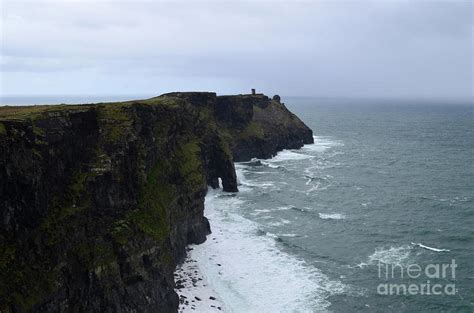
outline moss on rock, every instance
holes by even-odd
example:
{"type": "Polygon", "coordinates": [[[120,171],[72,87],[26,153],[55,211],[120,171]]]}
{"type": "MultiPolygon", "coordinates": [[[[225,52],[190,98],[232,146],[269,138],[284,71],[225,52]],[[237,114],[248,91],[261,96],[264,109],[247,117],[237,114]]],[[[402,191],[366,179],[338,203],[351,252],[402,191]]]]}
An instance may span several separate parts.
{"type": "Polygon", "coordinates": [[[169,172],[169,163],[165,161],[159,162],[153,167],[148,176],[146,182],[142,188],[138,204],[138,209],[130,214],[128,218],[142,231],[152,237],[159,242],[163,242],[169,234],[169,217],[166,209],[171,205],[176,196],[175,189],[167,182],[167,175],[169,172]]]}
{"type": "Polygon", "coordinates": [[[181,175],[184,180],[185,184],[191,188],[191,190],[197,190],[202,189],[205,184],[205,176],[203,171],[202,162],[200,158],[200,154],[201,150],[197,140],[194,140],[183,145],[179,151],[177,156],[179,160],[178,162],[179,170],[181,175]]]}
{"type": "Polygon", "coordinates": [[[6,136],[7,134],[6,128],[4,124],[0,122],[0,136],[6,136]]]}

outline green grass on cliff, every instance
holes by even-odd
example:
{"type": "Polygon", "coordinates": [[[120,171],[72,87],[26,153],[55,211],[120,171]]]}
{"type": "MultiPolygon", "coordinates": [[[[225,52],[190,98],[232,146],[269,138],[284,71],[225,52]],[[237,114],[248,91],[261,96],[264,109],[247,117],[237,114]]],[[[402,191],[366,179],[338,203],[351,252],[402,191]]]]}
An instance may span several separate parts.
{"type": "Polygon", "coordinates": [[[265,135],[263,130],[258,124],[253,121],[252,121],[236,136],[240,139],[255,138],[263,139],[265,135]]]}
{"type": "Polygon", "coordinates": [[[128,131],[133,124],[133,118],[132,113],[127,111],[130,106],[124,103],[118,103],[111,105],[102,105],[98,106],[98,117],[100,121],[101,126],[105,132],[103,136],[107,141],[112,142],[116,142],[125,137],[128,131]]]}
{"type": "Polygon", "coordinates": [[[90,107],[90,105],[68,105],[63,104],[59,105],[44,105],[22,106],[6,106],[0,107],[0,120],[33,120],[42,116],[45,114],[49,114],[53,115],[62,114],[70,112],[80,112],[88,110],[90,107]]]}
{"type": "Polygon", "coordinates": [[[89,197],[83,195],[86,187],[87,179],[93,175],[93,173],[88,173],[77,170],[73,174],[70,182],[63,198],[53,197],[50,205],[50,209],[47,215],[43,220],[41,225],[41,229],[47,236],[47,243],[51,245],[55,244],[66,238],[70,231],[73,231],[74,226],[67,222],[70,217],[87,209],[90,205],[90,201],[89,197]]]}
{"type": "Polygon", "coordinates": [[[0,136],[3,136],[7,134],[6,131],[5,125],[4,124],[0,122],[0,136]]]}
{"type": "Polygon", "coordinates": [[[159,242],[163,241],[169,233],[170,226],[169,223],[169,217],[167,213],[167,209],[172,203],[176,197],[174,187],[165,179],[170,170],[168,162],[158,162],[152,169],[147,178],[146,184],[142,188],[137,211],[133,212],[129,217],[131,221],[137,225],[140,230],[149,235],[159,242]]]}
{"type": "Polygon", "coordinates": [[[119,102],[96,103],[88,104],[64,104],[42,105],[14,106],[0,106],[0,120],[34,120],[43,117],[49,117],[65,115],[71,113],[77,113],[99,108],[107,111],[111,109],[110,116],[116,116],[113,111],[117,111],[117,108],[123,109],[137,104],[171,106],[175,106],[183,104],[184,100],[166,96],[161,96],[142,100],[135,100],[119,102]]]}
{"type": "Polygon", "coordinates": [[[162,243],[166,239],[169,234],[170,228],[170,211],[172,207],[177,205],[176,201],[181,195],[187,189],[192,193],[202,191],[205,187],[205,177],[202,170],[202,161],[200,158],[200,148],[197,140],[192,140],[177,149],[174,155],[166,158],[161,158],[150,171],[144,184],[141,189],[138,206],[136,210],[128,214],[125,218],[118,221],[114,224],[110,232],[115,241],[122,245],[126,245],[133,234],[133,224],[141,231],[155,239],[158,243],[162,243]],[[174,177],[175,181],[170,181],[170,177],[174,177]]]}
{"type": "Polygon", "coordinates": [[[186,144],[180,149],[178,154],[179,162],[179,170],[181,175],[184,179],[185,183],[194,191],[195,190],[202,189],[203,184],[205,184],[205,178],[203,174],[202,162],[199,156],[201,151],[197,140],[190,142],[186,144]]]}

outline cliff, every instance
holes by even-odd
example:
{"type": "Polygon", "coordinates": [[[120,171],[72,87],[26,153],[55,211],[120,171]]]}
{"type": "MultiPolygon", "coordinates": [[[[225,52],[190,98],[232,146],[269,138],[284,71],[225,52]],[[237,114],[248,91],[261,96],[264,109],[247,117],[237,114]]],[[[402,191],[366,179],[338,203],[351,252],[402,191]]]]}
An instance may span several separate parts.
{"type": "Polygon", "coordinates": [[[236,176],[233,161],[244,161],[253,157],[267,158],[284,148],[298,148],[313,141],[312,132],[275,97],[274,101],[263,95],[218,96],[214,93],[170,93],[152,99],[115,103],[0,108],[0,312],[176,312],[179,301],[174,290],[173,274],[176,264],[184,257],[186,244],[203,242],[210,231],[209,223],[203,214],[207,186],[218,187],[220,177],[224,191],[237,192],[236,176]]]}

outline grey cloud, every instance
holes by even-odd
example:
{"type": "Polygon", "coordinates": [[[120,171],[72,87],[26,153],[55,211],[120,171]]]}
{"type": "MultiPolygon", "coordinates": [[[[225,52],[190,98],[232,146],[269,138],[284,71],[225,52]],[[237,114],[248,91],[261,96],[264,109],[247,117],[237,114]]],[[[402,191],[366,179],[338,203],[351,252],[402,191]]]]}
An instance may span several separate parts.
{"type": "Polygon", "coordinates": [[[445,2],[441,1],[350,1],[346,2],[312,1],[279,2],[275,1],[171,2],[143,2],[65,4],[60,2],[7,4],[3,12],[2,93],[25,93],[24,83],[28,82],[28,91],[32,93],[64,93],[69,92],[112,93],[126,86],[132,93],[178,90],[189,88],[208,88],[221,92],[241,92],[242,86],[255,85],[267,92],[297,95],[350,96],[378,96],[469,97],[472,89],[472,32],[471,3],[466,1],[445,2]],[[38,74],[55,81],[54,72],[62,71],[61,81],[56,84],[44,84],[38,78],[38,74]],[[93,86],[75,90],[75,86],[88,86],[87,82],[78,81],[92,73],[98,79],[93,86]]]}

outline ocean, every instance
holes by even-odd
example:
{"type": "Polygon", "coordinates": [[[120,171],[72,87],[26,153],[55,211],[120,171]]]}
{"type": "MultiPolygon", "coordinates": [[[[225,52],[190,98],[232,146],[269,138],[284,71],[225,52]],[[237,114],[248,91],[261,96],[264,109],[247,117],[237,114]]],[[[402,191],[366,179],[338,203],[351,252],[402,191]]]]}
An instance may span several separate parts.
{"type": "MultiPolygon", "coordinates": [[[[204,244],[192,247],[188,261],[188,271],[199,270],[205,284],[219,301],[224,311],[235,312],[474,312],[474,166],[473,107],[469,104],[398,101],[366,101],[325,99],[285,98],[289,109],[300,117],[314,132],[315,144],[305,146],[299,150],[284,150],[272,159],[238,163],[239,194],[212,190],[207,194],[205,215],[209,218],[213,232],[204,244]]],[[[191,298],[200,286],[179,291],[191,298]]],[[[199,302],[198,312],[214,302],[192,301],[192,305],[199,302]]],[[[183,311],[192,311],[189,306],[182,306],[183,311]]]]}
{"type": "MultiPolygon", "coordinates": [[[[315,143],[298,150],[286,150],[269,160],[255,160],[236,164],[240,192],[233,194],[211,189],[206,197],[205,214],[210,220],[212,233],[204,244],[190,247],[188,260],[177,270],[176,277],[184,277],[183,288],[177,289],[183,303],[180,310],[189,312],[474,312],[474,123],[473,107],[470,103],[414,101],[298,98],[284,98],[288,108],[302,119],[314,132],[315,143]]],[[[102,98],[34,98],[35,103],[74,103],[130,99],[142,97],[102,98]]],[[[34,102],[28,98],[9,98],[1,103],[25,104],[34,102]]]]}

